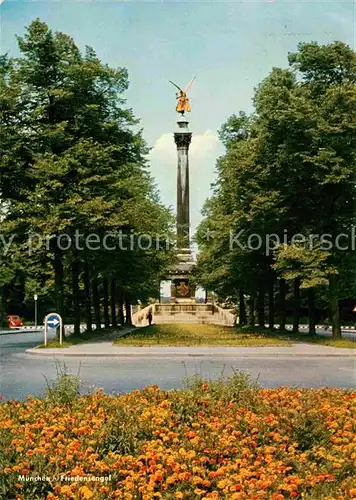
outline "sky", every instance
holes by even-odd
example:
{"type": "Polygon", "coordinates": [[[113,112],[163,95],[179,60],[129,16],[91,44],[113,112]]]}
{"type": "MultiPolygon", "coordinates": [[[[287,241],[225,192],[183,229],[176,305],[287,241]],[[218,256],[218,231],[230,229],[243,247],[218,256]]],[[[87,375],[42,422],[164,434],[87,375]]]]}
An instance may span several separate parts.
{"type": "Polygon", "coordinates": [[[175,89],[167,80],[172,80],[183,87],[196,75],[195,81],[189,94],[192,108],[189,118],[193,138],[190,150],[190,188],[192,233],[201,219],[201,210],[215,176],[215,162],[224,151],[216,133],[228,117],[240,110],[251,112],[254,88],[275,67],[287,67],[287,53],[296,51],[298,42],[309,41],[324,43],[340,40],[355,48],[356,3],[352,0],[340,1],[294,0],[226,1],[222,0],[150,1],[91,0],[43,1],[0,0],[0,53],[17,54],[15,34],[21,35],[32,20],[38,17],[49,24],[52,29],[65,32],[74,38],[79,47],[92,46],[103,61],[115,67],[127,67],[131,86],[126,93],[127,104],[140,119],[146,141],[152,149],[150,155],[150,168],[164,203],[174,209],[176,202],[176,152],[173,137],[178,116],[175,112],[175,89]]]}
{"type": "Polygon", "coordinates": [[[196,75],[195,81],[190,92],[192,110],[189,115],[190,129],[193,133],[190,155],[191,223],[193,232],[201,218],[200,212],[215,176],[215,160],[223,153],[223,147],[217,136],[217,132],[228,117],[240,110],[251,112],[253,91],[260,81],[265,78],[274,66],[287,67],[287,53],[296,50],[298,42],[315,40],[326,44],[339,39],[355,47],[356,2],[351,1],[292,1],[288,0],[231,2],[218,0],[202,1],[75,1],[37,1],[3,0],[0,9],[0,53],[17,54],[16,34],[21,35],[32,20],[38,17],[49,24],[52,29],[65,32],[72,36],[80,48],[91,45],[103,61],[115,67],[127,67],[131,86],[126,93],[127,104],[141,120],[145,138],[151,148],[150,167],[164,203],[174,209],[176,202],[176,152],[172,134],[176,128],[175,89],[167,80],[172,80],[183,87],[196,75]]]}

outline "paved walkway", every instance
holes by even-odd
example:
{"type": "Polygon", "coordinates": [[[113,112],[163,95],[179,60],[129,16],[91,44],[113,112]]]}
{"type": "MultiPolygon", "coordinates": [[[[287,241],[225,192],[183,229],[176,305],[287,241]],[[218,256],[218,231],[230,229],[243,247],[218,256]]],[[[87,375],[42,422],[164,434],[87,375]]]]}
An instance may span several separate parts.
{"type": "MultiPolygon", "coordinates": [[[[116,332],[102,340],[90,343],[75,345],[67,348],[45,349],[28,349],[26,352],[33,355],[48,356],[52,356],[102,357],[108,357],[161,358],[189,358],[193,357],[202,358],[213,358],[217,357],[236,358],[253,357],[251,358],[270,357],[282,358],[289,357],[319,358],[322,357],[354,357],[356,360],[356,351],[352,349],[340,348],[303,343],[296,343],[288,347],[226,347],[200,346],[192,347],[148,346],[140,347],[113,345],[112,340],[118,336],[116,332]]],[[[121,331],[121,335],[125,335],[129,330],[121,331]]]]}

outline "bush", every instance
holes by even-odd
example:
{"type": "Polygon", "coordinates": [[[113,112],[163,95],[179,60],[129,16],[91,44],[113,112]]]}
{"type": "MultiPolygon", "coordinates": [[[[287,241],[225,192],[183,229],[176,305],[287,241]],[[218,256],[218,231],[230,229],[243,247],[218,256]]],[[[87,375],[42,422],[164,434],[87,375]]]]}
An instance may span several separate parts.
{"type": "Polygon", "coordinates": [[[62,367],[60,363],[57,359],[56,362],[56,366],[57,376],[55,381],[50,384],[45,376],[47,387],[45,394],[48,401],[52,404],[68,404],[72,402],[79,394],[80,384],[80,380],[79,376],[80,366],[79,367],[78,372],[76,376],[68,374],[67,369],[64,363],[62,367]]]}
{"type": "Polygon", "coordinates": [[[7,317],[3,316],[0,316],[0,328],[8,328],[8,324],[7,317]]]}

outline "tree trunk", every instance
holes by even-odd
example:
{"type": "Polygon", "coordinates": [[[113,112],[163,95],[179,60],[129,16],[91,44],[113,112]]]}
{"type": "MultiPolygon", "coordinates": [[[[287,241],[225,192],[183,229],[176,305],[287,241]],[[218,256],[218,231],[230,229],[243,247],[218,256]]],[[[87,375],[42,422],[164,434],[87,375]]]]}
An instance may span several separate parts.
{"type": "Polygon", "coordinates": [[[109,292],[108,287],[109,289],[108,283],[108,279],[104,277],[103,282],[103,306],[104,322],[105,328],[109,328],[110,327],[109,308],[109,292]]]}
{"type": "Polygon", "coordinates": [[[118,299],[118,321],[121,327],[122,326],[123,326],[125,322],[124,307],[124,301],[121,293],[120,292],[118,299]]]}
{"type": "Polygon", "coordinates": [[[87,261],[85,261],[84,264],[84,271],[83,275],[84,287],[85,307],[86,315],[86,322],[87,332],[92,332],[92,320],[91,303],[91,299],[90,280],[89,267],[87,261]]]}
{"type": "Polygon", "coordinates": [[[100,331],[101,329],[101,318],[100,299],[98,287],[98,280],[97,275],[93,278],[92,283],[92,289],[93,301],[95,320],[96,327],[96,331],[100,331]]]}
{"type": "Polygon", "coordinates": [[[239,326],[243,326],[247,324],[247,320],[246,307],[244,295],[243,291],[239,291],[239,326]]]}
{"type": "Polygon", "coordinates": [[[133,325],[132,324],[131,307],[131,303],[127,298],[125,301],[125,307],[126,317],[125,324],[129,326],[133,325]]]}
{"type": "Polygon", "coordinates": [[[293,333],[299,333],[300,311],[300,278],[295,278],[293,284],[294,305],[293,324],[293,333]]]}
{"type": "Polygon", "coordinates": [[[341,338],[341,330],[339,312],[338,288],[338,277],[334,275],[329,280],[330,304],[330,309],[332,329],[332,336],[334,339],[341,338]]]}
{"type": "Polygon", "coordinates": [[[0,327],[6,327],[8,326],[6,308],[6,300],[5,285],[0,284],[0,327]]]}
{"type": "Polygon", "coordinates": [[[274,329],[275,317],[274,296],[274,278],[275,277],[271,276],[268,283],[268,325],[269,329],[274,329]]]}
{"type": "Polygon", "coordinates": [[[286,326],[286,296],[287,288],[286,283],[284,279],[280,279],[280,295],[279,308],[280,324],[279,329],[281,330],[285,330],[286,326]]]}
{"type": "Polygon", "coordinates": [[[7,319],[6,320],[7,315],[5,311],[5,305],[4,290],[5,286],[0,284],[0,327],[6,327],[8,326],[7,319]]]}
{"type": "MultiPolygon", "coordinates": [[[[55,289],[55,299],[56,311],[62,318],[62,338],[64,338],[64,319],[63,315],[64,309],[63,282],[63,268],[62,255],[60,251],[56,245],[54,248],[54,267],[55,289]]],[[[60,334],[60,330],[61,329],[57,328],[56,335],[58,340],[60,334]]]]}
{"type": "Polygon", "coordinates": [[[80,265],[78,259],[74,254],[72,262],[72,299],[74,318],[74,335],[80,335],[81,312],[80,307],[80,292],[79,285],[80,265]]]}
{"type": "Polygon", "coordinates": [[[265,289],[264,284],[265,283],[261,282],[257,297],[257,309],[258,325],[261,329],[265,327],[265,289]]]}
{"type": "Polygon", "coordinates": [[[308,298],[308,305],[309,325],[309,333],[312,334],[316,334],[316,322],[315,315],[316,317],[315,310],[315,294],[313,289],[312,288],[308,288],[307,294],[308,298]]]}
{"type": "Polygon", "coordinates": [[[6,318],[9,305],[9,299],[10,295],[9,284],[4,284],[3,289],[3,294],[2,298],[3,302],[3,312],[6,318]]]}
{"type": "Polygon", "coordinates": [[[110,293],[111,315],[111,319],[112,327],[115,328],[117,327],[116,307],[116,283],[114,279],[111,280],[110,293]]]}
{"type": "Polygon", "coordinates": [[[252,327],[256,326],[255,325],[255,298],[251,296],[248,300],[249,315],[248,320],[248,325],[252,327]]]}

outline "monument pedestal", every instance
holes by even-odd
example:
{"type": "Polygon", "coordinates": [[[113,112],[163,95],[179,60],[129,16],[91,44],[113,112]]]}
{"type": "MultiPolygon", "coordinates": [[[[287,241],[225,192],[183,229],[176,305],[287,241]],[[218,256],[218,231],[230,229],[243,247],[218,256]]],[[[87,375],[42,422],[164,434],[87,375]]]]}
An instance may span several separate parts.
{"type": "Polygon", "coordinates": [[[171,277],[171,290],[170,303],[178,303],[191,304],[196,302],[195,297],[195,284],[192,283],[190,278],[183,274],[178,276],[178,274],[171,277]]]}
{"type": "Polygon", "coordinates": [[[190,273],[195,264],[189,249],[180,249],[178,254],[179,262],[178,266],[172,272],[170,277],[171,281],[171,298],[170,296],[171,303],[195,303],[195,284],[191,281],[190,273]]]}

